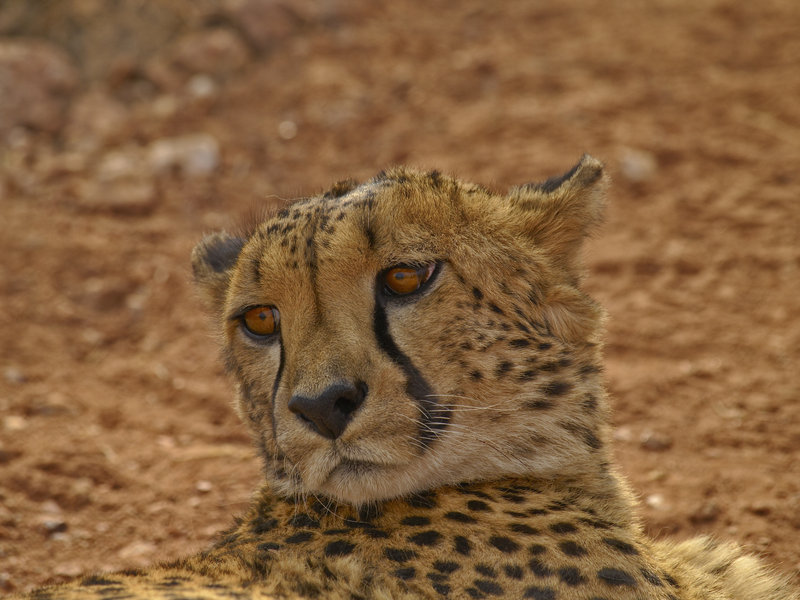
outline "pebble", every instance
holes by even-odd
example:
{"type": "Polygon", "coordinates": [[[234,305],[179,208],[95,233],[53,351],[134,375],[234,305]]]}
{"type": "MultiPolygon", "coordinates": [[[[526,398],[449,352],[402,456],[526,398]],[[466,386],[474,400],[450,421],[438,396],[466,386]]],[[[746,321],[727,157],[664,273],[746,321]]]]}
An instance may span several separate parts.
{"type": "Polygon", "coordinates": [[[640,444],[642,448],[651,451],[659,452],[667,450],[673,446],[673,439],[665,434],[647,430],[649,431],[643,432],[640,438],[640,444]]]}
{"type": "Polygon", "coordinates": [[[8,415],[3,418],[3,428],[9,431],[21,431],[27,427],[27,421],[24,417],[16,415],[8,415]]]}
{"type": "Polygon", "coordinates": [[[19,384],[26,383],[27,379],[25,375],[19,368],[12,366],[7,366],[4,370],[4,377],[7,382],[14,384],[19,384]]]}
{"type": "Polygon", "coordinates": [[[148,148],[148,160],[150,168],[154,173],[164,173],[174,170],[178,170],[185,175],[190,177],[203,176],[210,174],[219,166],[220,160],[219,144],[214,137],[206,133],[197,133],[171,138],[159,139],[148,148]]]}
{"type": "Polygon", "coordinates": [[[696,524],[701,523],[708,523],[716,521],[722,512],[718,504],[713,501],[707,501],[698,507],[695,511],[691,513],[689,517],[692,522],[696,524]]]}
{"type": "Polygon", "coordinates": [[[626,148],[622,150],[619,160],[619,164],[620,172],[624,178],[632,182],[637,183],[643,182],[652,178],[655,174],[657,170],[657,162],[655,156],[649,152],[632,148],[626,148]]]}
{"type": "Polygon", "coordinates": [[[206,480],[197,481],[195,486],[198,491],[202,493],[206,493],[210,492],[213,488],[212,483],[206,480]]]}
{"type": "Polygon", "coordinates": [[[45,533],[52,537],[56,534],[67,532],[68,525],[65,521],[48,516],[41,521],[41,526],[45,533]]]}

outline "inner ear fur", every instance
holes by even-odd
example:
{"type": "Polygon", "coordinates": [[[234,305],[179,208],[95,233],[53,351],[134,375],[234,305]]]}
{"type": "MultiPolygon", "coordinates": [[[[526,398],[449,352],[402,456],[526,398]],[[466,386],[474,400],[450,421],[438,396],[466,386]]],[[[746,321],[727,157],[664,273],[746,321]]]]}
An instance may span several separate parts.
{"type": "Polygon", "coordinates": [[[222,310],[226,292],[230,282],[232,269],[236,263],[246,240],[229,234],[225,232],[219,232],[205,236],[195,247],[192,252],[191,261],[195,283],[208,307],[216,311],[222,310]]]}
{"type": "Polygon", "coordinates": [[[586,153],[577,164],[564,174],[547,180],[541,183],[528,184],[511,189],[508,196],[516,220],[521,223],[524,230],[536,246],[546,250],[553,260],[577,279],[579,270],[578,254],[583,241],[603,220],[605,201],[608,178],[600,161],[586,153]]]}

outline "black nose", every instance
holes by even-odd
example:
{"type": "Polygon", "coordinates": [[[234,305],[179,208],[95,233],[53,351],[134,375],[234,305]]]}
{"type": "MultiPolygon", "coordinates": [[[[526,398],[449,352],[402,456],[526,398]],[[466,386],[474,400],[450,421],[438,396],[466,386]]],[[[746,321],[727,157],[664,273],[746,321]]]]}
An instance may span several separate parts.
{"type": "Polygon", "coordinates": [[[318,396],[310,397],[295,395],[289,401],[288,408],[320,434],[329,439],[336,439],[343,433],[353,414],[362,405],[367,393],[367,385],[361,381],[354,384],[350,383],[337,383],[330,386],[318,396]]]}

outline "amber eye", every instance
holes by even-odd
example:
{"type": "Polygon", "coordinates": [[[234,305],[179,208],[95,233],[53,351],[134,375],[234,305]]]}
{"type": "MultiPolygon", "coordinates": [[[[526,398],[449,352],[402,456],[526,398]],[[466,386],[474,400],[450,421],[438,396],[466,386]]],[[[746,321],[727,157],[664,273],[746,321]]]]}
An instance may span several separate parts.
{"type": "Polygon", "coordinates": [[[388,292],[397,295],[407,295],[417,291],[429,280],[435,269],[435,262],[421,267],[407,266],[400,266],[392,268],[386,271],[383,276],[384,283],[388,292]]]}
{"type": "Polygon", "coordinates": [[[269,306],[259,306],[250,309],[242,315],[241,320],[243,326],[248,333],[257,337],[263,337],[272,335],[278,332],[280,320],[280,313],[275,307],[269,306]]]}

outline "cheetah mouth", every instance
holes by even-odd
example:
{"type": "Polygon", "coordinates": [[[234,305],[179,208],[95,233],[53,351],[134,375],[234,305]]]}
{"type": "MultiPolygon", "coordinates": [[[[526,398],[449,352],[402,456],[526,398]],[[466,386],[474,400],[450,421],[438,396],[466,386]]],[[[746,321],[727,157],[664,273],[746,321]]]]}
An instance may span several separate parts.
{"type": "Polygon", "coordinates": [[[327,479],[330,480],[335,477],[348,476],[363,476],[373,474],[378,471],[383,470],[385,466],[378,463],[369,461],[343,458],[330,472],[327,479]]]}

